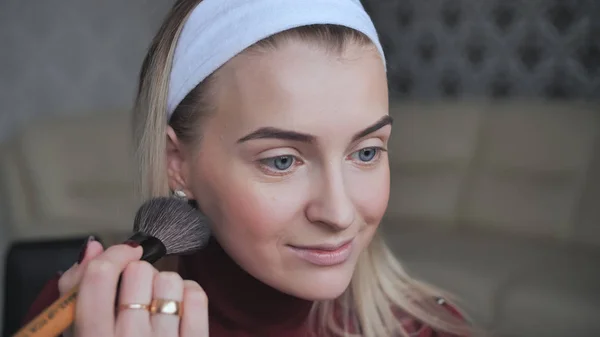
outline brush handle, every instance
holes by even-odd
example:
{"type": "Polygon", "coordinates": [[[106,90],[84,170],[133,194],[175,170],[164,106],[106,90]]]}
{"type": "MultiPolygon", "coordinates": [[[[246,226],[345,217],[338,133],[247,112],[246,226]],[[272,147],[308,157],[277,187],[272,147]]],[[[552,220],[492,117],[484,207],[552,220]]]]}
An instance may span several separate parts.
{"type": "Polygon", "coordinates": [[[78,294],[79,286],[76,286],[71,290],[57,300],[29,323],[18,331],[13,337],[55,337],[61,334],[73,323],[75,316],[75,306],[78,294]]]}

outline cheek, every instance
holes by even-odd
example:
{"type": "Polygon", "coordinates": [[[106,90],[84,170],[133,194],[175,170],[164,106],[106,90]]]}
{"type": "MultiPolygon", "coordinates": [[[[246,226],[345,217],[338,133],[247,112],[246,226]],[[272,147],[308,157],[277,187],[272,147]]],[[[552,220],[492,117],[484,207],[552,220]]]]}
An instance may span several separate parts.
{"type": "Polygon", "coordinates": [[[350,180],[349,189],[357,211],[361,216],[366,225],[378,225],[386,211],[389,199],[390,181],[389,167],[383,164],[382,166],[368,173],[361,173],[353,175],[350,180]]]}
{"type": "Polygon", "coordinates": [[[278,235],[286,229],[286,225],[296,212],[297,208],[295,200],[282,193],[281,188],[276,188],[276,186],[265,186],[245,180],[243,181],[238,181],[235,187],[226,192],[223,196],[223,211],[227,211],[225,225],[233,227],[235,231],[239,230],[252,237],[257,241],[264,241],[278,235]],[[235,188],[238,192],[232,192],[235,188]]]}
{"type": "Polygon", "coordinates": [[[303,195],[298,185],[294,183],[281,182],[270,184],[254,180],[247,174],[240,174],[240,172],[224,172],[220,169],[218,174],[206,174],[206,184],[210,187],[204,190],[209,191],[213,194],[207,197],[213,200],[206,210],[207,215],[218,224],[214,233],[228,241],[233,241],[242,238],[246,242],[252,242],[256,249],[262,246],[276,244],[280,238],[285,237],[298,214],[302,215],[303,195]]]}

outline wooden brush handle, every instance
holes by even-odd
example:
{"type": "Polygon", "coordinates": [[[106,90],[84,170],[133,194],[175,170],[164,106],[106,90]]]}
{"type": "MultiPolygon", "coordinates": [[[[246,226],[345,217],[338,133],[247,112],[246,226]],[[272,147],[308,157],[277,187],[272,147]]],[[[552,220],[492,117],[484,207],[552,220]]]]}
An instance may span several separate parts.
{"type": "Polygon", "coordinates": [[[74,287],[74,288],[57,300],[29,323],[18,331],[13,337],[55,337],[61,334],[73,323],[75,316],[75,306],[79,288],[78,286],[74,287]]]}

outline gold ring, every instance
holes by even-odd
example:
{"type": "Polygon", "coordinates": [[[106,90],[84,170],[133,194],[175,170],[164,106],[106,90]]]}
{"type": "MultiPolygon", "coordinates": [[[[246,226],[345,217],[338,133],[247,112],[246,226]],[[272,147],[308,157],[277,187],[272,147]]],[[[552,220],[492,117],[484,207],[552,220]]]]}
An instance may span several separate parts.
{"type": "Polygon", "coordinates": [[[180,317],[182,316],[181,302],[173,300],[163,299],[153,299],[150,305],[150,314],[159,314],[176,315],[180,317]]]}
{"type": "Polygon", "coordinates": [[[118,308],[119,308],[119,311],[132,309],[137,310],[148,310],[150,309],[150,305],[144,304],[132,303],[130,304],[120,304],[118,308]]]}

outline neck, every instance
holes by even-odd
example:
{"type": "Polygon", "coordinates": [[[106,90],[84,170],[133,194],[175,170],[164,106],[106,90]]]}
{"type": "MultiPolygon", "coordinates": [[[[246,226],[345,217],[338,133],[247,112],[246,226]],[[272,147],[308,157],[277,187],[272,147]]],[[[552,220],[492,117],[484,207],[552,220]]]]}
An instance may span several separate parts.
{"type": "Polygon", "coordinates": [[[305,336],[297,332],[301,330],[306,331],[306,324],[313,302],[297,298],[279,291],[261,282],[246,272],[235,263],[215,240],[212,239],[206,248],[192,255],[186,256],[181,259],[181,268],[184,278],[196,281],[202,286],[209,300],[209,310],[211,331],[222,328],[229,331],[239,330],[249,332],[259,332],[264,336],[270,336],[269,331],[276,331],[280,337],[284,332],[286,336],[305,336]]]}

